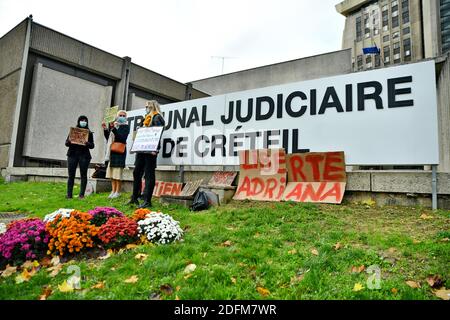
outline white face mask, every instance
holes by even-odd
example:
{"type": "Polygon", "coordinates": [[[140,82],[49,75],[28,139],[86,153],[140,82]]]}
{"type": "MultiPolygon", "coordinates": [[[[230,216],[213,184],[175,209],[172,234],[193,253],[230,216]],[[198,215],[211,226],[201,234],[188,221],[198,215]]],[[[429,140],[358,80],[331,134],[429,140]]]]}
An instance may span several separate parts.
{"type": "Polygon", "coordinates": [[[87,126],[87,122],[85,121],[80,121],[80,127],[84,128],[85,127],[87,126]]]}

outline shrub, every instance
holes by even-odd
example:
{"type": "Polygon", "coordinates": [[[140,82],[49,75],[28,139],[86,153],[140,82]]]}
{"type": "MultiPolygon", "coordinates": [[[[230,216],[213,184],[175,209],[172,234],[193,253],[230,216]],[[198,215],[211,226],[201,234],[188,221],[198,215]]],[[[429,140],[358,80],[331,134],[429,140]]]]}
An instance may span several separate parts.
{"type": "Polygon", "coordinates": [[[20,264],[28,260],[40,258],[46,254],[47,244],[49,241],[49,235],[46,231],[44,222],[36,218],[30,218],[15,221],[9,224],[5,233],[0,236],[0,255],[6,260],[14,264],[20,264]]]}
{"type": "Polygon", "coordinates": [[[174,220],[171,216],[159,212],[157,213],[153,213],[143,220],[138,221],[138,225],[139,235],[142,235],[146,237],[148,241],[155,243],[162,244],[166,244],[181,239],[183,232],[179,225],[179,222],[174,220]]]}
{"type": "Polygon", "coordinates": [[[46,228],[50,235],[50,240],[48,246],[48,254],[57,253],[61,256],[67,253],[79,252],[85,248],[92,248],[94,245],[94,237],[98,234],[98,229],[95,225],[91,224],[92,215],[84,212],[77,211],[73,211],[69,217],[62,217],[61,215],[57,216],[55,220],[47,223],[46,228]]]}
{"type": "Polygon", "coordinates": [[[94,209],[87,212],[92,216],[91,224],[93,224],[99,227],[107,222],[109,218],[116,217],[124,217],[124,214],[115,208],[111,207],[97,207],[94,209]]]}
{"type": "Polygon", "coordinates": [[[137,223],[133,220],[129,218],[125,217],[113,217],[100,227],[98,235],[99,239],[102,241],[106,248],[115,248],[120,247],[129,243],[135,242],[138,238],[137,223]]]}

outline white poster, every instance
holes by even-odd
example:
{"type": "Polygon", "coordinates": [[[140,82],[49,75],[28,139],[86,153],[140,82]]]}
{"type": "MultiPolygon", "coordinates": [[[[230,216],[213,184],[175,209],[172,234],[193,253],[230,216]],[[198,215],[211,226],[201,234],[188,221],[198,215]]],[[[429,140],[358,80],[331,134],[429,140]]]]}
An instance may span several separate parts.
{"type": "MultiPolygon", "coordinates": [[[[283,147],[288,154],[304,151],[317,152],[344,151],[347,165],[419,165],[438,164],[439,158],[437,118],[437,104],[434,60],[381,69],[251,90],[164,105],[160,108],[164,114],[166,124],[162,137],[158,163],[165,165],[239,165],[238,150],[283,147]]],[[[129,111],[129,120],[134,129],[139,126],[146,110],[129,111]]],[[[133,155],[128,155],[127,164],[133,165],[133,155]]]]}
{"type": "Polygon", "coordinates": [[[138,129],[130,152],[132,153],[147,152],[152,152],[157,151],[158,145],[160,141],[161,134],[163,130],[163,127],[143,127],[138,129]]]}

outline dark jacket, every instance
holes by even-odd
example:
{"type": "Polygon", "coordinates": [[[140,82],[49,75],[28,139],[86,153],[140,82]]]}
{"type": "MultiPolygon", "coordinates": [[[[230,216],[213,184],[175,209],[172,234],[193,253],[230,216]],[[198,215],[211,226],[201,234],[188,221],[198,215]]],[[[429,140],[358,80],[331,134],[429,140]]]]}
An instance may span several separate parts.
{"type": "MultiPolygon", "coordinates": [[[[90,131],[88,125],[85,129],[89,129],[89,134],[88,141],[85,146],[74,144],[72,144],[69,140],[69,135],[67,136],[65,144],[69,149],[68,148],[67,155],[69,157],[74,157],[78,156],[83,157],[87,157],[88,159],[92,159],[90,152],[90,148],[91,149],[95,148],[93,136],[93,132],[90,131]]],[[[80,128],[82,127],[79,124],[81,118],[85,118],[87,121],[87,118],[80,116],[77,122],[77,127],[80,128]]]]}
{"type": "MultiPolygon", "coordinates": [[[[107,141],[111,132],[114,133],[114,142],[118,142],[126,144],[128,136],[130,132],[130,125],[121,125],[118,129],[114,127],[112,129],[108,129],[104,130],[104,134],[107,141]]],[[[127,151],[125,147],[125,153],[121,154],[113,152],[110,153],[110,158],[109,167],[115,167],[124,168],[125,166],[127,151]]]]}

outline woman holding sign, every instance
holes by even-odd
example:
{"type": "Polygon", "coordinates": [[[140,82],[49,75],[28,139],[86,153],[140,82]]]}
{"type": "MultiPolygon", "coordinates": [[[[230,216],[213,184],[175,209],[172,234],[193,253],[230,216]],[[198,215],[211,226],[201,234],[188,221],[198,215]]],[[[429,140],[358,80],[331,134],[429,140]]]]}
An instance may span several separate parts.
{"type": "Polygon", "coordinates": [[[87,117],[82,115],[78,119],[76,127],[71,129],[69,135],[66,140],[65,145],[69,148],[67,153],[68,171],[67,194],[68,199],[72,198],[75,176],[78,164],[80,168],[81,185],[80,188],[79,198],[83,200],[87,183],[87,173],[91,158],[90,149],[94,149],[94,144],[93,133],[89,130],[87,117]]]}
{"type": "MultiPolygon", "coordinates": [[[[151,201],[153,192],[155,185],[155,174],[158,151],[155,151],[147,153],[136,153],[135,166],[133,173],[134,182],[133,183],[133,192],[130,200],[127,204],[133,204],[137,205],[141,208],[151,207],[151,201]],[[144,174],[145,180],[144,201],[140,206],[138,200],[141,190],[142,178],[144,174]]],[[[142,125],[145,127],[164,127],[165,122],[160,110],[159,103],[154,100],[146,102],[146,115],[142,125]]]]}
{"type": "Polygon", "coordinates": [[[109,161],[106,174],[106,178],[110,178],[112,183],[112,191],[108,198],[112,199],[120,196],[121,184],[123,173],[123,168],[125,167],[126,151],[126,142],[130,131],[130,127],[127,120],[127,112],[121,109],[117,114],[113,127],[108,128],[104,122],[101,124],[104,130],[104,134],[108,141],[107,148],[107,153],[106,157],[109,161]]]}

